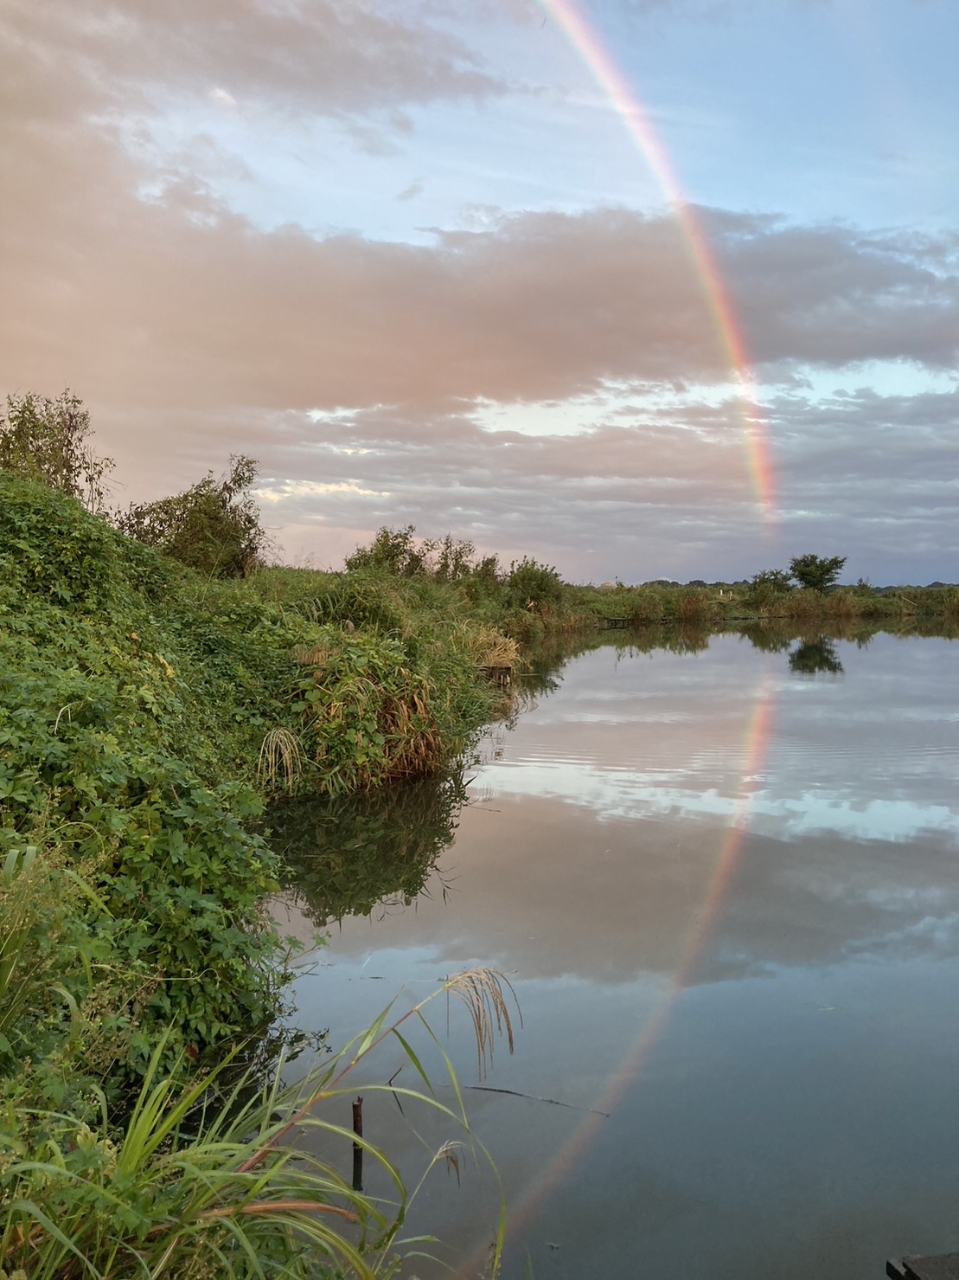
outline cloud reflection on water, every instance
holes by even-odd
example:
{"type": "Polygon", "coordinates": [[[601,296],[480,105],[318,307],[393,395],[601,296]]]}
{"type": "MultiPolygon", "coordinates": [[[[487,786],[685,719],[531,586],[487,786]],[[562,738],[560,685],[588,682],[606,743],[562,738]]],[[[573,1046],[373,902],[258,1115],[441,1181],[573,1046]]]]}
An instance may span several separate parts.
{"type": "Polygon", "coordinates": [[[658,654],[655,661],[624,659],[603,648],[567,666],[559,697],[544,699],[503,736],[469,790],[476,800],[462,811],[455,843],[439,856],[444,891],[389,911],[375,926],[347,918],[335,940],[335,954],[346,957],[371,948],[427,947],[445,967],[480,958],[527,979],[575,975],[588,981],[616,984],[675,972],[696,929],[725,837],[745,791],[749,793],[749,832],[711,944],[690,975],[693,982],[760,972],[773,965],[837,964],[847,954],[917,945],[923,936],[952,949],[959,889],[952,889],[959,820],[955,803],[951,713],[939,696],[951,651],[926,639],[907,651],[892,637],[881,637],[867,653],[843,648],[849,678],[819,685],[791,680],[780,659],[757,654],[732,638],[715,639],[701,659],[658,654]],[[739,774],[757,671],[776,673],[772,736],[764,758],[746,779],[739,774]],[[917,658],[904,681],[904,652],[917,658]]]}

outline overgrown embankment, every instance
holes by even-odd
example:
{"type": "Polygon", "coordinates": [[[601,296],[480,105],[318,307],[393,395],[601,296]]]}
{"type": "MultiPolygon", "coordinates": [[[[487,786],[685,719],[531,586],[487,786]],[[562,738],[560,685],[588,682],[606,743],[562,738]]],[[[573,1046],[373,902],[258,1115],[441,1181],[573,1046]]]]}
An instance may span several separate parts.
{"type": "Polygon", "coordinates": [[[272,849],[248,826],[271,791],[320,789],[334,794],[440,768],[491,712],[496,696],[475,669],[487,652],[508,643],[491,625],[450,612],[432,584],[395,591],[370,576],[339,577],[274,571],[244,581],[211,582],[122,534],[72,499],[35,483],[0,474],[0,857],[8,868],[7,937],[0,962],[0,994],[10,1001],[0,1026],[0,1069],[9,1074],[23,1060],[60,1075],[60,1093],[90,1072],[116,1083],[142,1072],[160,1033],[191,1055],[267,1024],[275,1013],[283,976],[278,942],[258,906],[278,883],[272,849]],[[28,899],[12,887],[29,860],[33,887],[28,899]],[[59,922],[44,938],[44,913],[59,922]]]}
{"type": "MultiPolygon", "coordinates": [[[[232,581],[215,580],[124,534],[62,492],[0,472],[0,1274],[70,1280],[83,1275],[286,1276],[323,1280],[371,1276],[391,1267],[390,1249],[408,1194],[397,1181],[397,1205],[387,1214],[328,1166],[286,1146],[289,1114],[328,1133],[297,1100],[231,1063],[231,1053],[276,1018],[286,977],[283,950],[260,904],[279,884],[278,858],[257,830],[265,799],[279,791],[345,793],[443,769],[494,710],[498,695],[477,666],[512,660],[516,648],[456,586],[428,581],[395,584],[379,569],[336,576],[275,570],[232,581]]],[[[485,971],[450,983],[485,1018],[483,1000],[502,999],[498,979],[485,971]]],[[[350,1060],[332,1059],[308,1085],[314,1099],[342,1090],[350,1060]]],[[[360,1058],[391,1032],[386,1026],[350,1052],[360,1058]]]]}

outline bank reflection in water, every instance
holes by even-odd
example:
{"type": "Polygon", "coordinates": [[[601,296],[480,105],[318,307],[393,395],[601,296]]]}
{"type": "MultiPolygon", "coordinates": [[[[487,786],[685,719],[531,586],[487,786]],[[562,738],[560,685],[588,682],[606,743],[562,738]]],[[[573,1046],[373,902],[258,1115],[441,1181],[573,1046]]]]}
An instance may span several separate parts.
{"type": "Polygon", "coordinates": [[[364,916],[396,906],[409,906],[424,890],[441,852],[453,842],[460,808],[467,798],[467,781],[459,771],[449,775],[379,789],[361,796],[296,801],[274,806],[268,817],[272,845],[283,857],[285,887],[305,915],[321,929],[348,916],[364,916]]]}
{"type": "MultiPolygon", "coordinates": [[[[755,636],[675,637],[669,648],[592,642],[535,693],[534,706],[494,741],[466,793],[439,789],[439,817],[411,808],[409,826],[434,833],[425,843],[408,829],[385,860],[390,908],[365,921],[342,915],[349,902],[368,913],[376,890],[372,871],[362,892],[336,897],[323,887],[309,908],[317,921],[343,919],[325,956],[329,965],[301,987],[301,1008],[341,1040],[375,1018],[386,996],[406,981],[418,996],[459,967],[479,959],[507,971],[520,994],[526,1024],[515,1059],[497,1058],[493,1086],[614,1113],[610,1121],[526,1100],[475,1093],[471,1110],[503,1176],[512,1210],[505,1280],[533,1275],[633,1275],[640,1256],[646,1272],[702,1280],[873,1280],[889,1253],[954,1250],[959,1114],[954,1088],[959,990],[959,825],[957,709],[943,693],[954,686],[954,648],[946,642],[855,634],[828,640],[756,627],[755,636]],[[419,883],[432,894],[405,908],[419,883]]],[[[495,1217],[496,1195],[439,1186],[416,1226],[448,1241],[455,1275],[481,1273],[485,1226],[495,1217]]],[[[365,800],[337,828],[315,825],[323,843],[313,869],[345,874],[346,845],[379,862],[364,834],[378,829],[365,800]]],[[[401,1121],[387,1109],[370,1117],[380,1135],[405,1151],[401,1121]]],[[[466,1037],[449,1048],[465,1081],[470,1078],[471,1048],[466,1037]]]]}

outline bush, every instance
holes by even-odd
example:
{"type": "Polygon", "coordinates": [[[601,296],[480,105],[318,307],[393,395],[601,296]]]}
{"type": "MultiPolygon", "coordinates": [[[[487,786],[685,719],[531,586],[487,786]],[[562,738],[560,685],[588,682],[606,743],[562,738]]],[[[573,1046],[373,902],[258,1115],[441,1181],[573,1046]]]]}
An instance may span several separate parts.
{"type": "MultiPolygon", "coordinates": [[[[327,644],[303,653],[299,660],[310,668],[298,679],[292,710],[303,718],[302,738],[314,765],[317,781],[322,789],[333,796],[391,779],[407,779],[435,772],[455,750],[455,716],[449,714],[451,703],[466,690],[477,696],[473,665],[467,656],[448,656],[443,675],[443,698],[438,694],[437,685],[424,670],[423,656],[415,664],[401,639],[358,634],[346,637],[330,633],[327,644]]],[[[486,711],[492,706],[492,696],[486,696],[486,711]]]]}
{"type": "Polygon", "coordinates": [[[217,481],[212,473],[183,493],[147,504],[135,505],[117,516],[117,526],[127,535],[209,577],[244,577],[263,563],[269,540],[260,523],[259,511],[249,491],[257,474],[257,463],[247,456],[231,456],[229,471],[217,481]]]}
{"type": "Polygon", "coordinates": [[[28,483],[0,473],[0,561],[4,564],[3,581],[27,597],[39,597],[73,612],[106,613],[147,600],[158,601],[172,587],[170,570],[156,554],[121,536],[106,521],[93,518],[78,502],[69,500],[40,483],[28,483]]]}
{"type": "Polygon", "coordinates": [[[563,597],[563,583],[556,568],[536,562],[533,558],[525,557],[520,562],[512,562],[506,581],[505,599],[508,606],[530,610],[539,609],[558,604],[563,597]]]}
{"type": "MultiPolygon", "coordinates": [[[[134,1054],[142,1065],[149,1051],[149,1025],[176,1024],[178,1042],[199,1047],[269,1020],[276,1009],[276,937],[264,928],[258,902],[275,884],[273,854],[243,823],[259,811],[260,801],[251,788],[231,779],[253,729],[246,721],[242,667],[209,672],[190,652],[197,622],[181,595],[181,582],[156,553],[129,540],[74,501],[41,486],[3,476],[0,480],[0,806],[0,859],[38,843],[37,833],[50,828],[68,865],[92,865],[90,884],[106,911],[80,911],[91,937],[107,930],[113,965],[127,973],[132,988],[145,981],[152,987],[143,1011],[144,1033],[134,1054]]],[[[263,652],[248,640],[244,660],[263,652]]],[[[283,675],[288,683],[293,666],[286,657],[283,675]]]]}
{"type": "Polygon", "coordinates": [[[475,547],[471,541],[455,539],[449,532],[441,539],[416,539],[414,525],[409,525],[402,529],[380,528],[370,546],[357,548],[344,562],[347,572],[375,570],[399,577],[410,578],[427,576],[438,582],[457,582],[475,573],[485,578],[496,575],[496,556],[488,557],[474,565],[475,547]]]}

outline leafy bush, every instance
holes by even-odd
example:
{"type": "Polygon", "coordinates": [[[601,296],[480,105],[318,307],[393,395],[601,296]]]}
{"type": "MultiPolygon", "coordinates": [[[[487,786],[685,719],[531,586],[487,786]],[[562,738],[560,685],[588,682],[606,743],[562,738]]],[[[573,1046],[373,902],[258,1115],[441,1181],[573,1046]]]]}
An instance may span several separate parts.
{"type": "Polygon", "coordinates": [[[750,582],[746,597],[747,604],[756,610],[765,611],[782,603],[782,597],[793,590],[791,575],[785,571],[775,570],[764,570],[754,575],[750,582]]]}
{"type": "MultiPolygon", "coordinates": [[[[449,757],[451,747],[440,720],[444,704],[434,682],[421,670],[412,669],[408,652],[400,639],[360,634],[345,639],[329,634],[329,647],[318,646],[299,659],[311,668],[297,680],[293,711],[303,718],[302,738],[313,761],[319,785],[330,794],[340,794],[388,779],[410,778],[436,771],[449,757]]],[[[459,664],[459,679],[475,689],[472,665],[464,661],[459,664]]],[[[444,684],[449,695],[452,670],[444,684]]]]}
{"type": "Polygon", "coordinates": [[[359,547],[344,561],[347,572],[369,569],[380,570],[399,577],[412,577],[426,571],[426,555],[422,544],[415,536],[415,526],[409,525],[402,529],[392,529],[384,526],[377,533],[369,547],[359,547]]]}
{"type": "Polygon", "coordinates": [[[507,605],[514,608],[539,609],[558,604],[562,598],[563,592],[562,578],[554,567],[541,564],[529,557],[524,557],[521,561],[512,563],[505,584],[505,598],[507,605]]]}
{"type": "MultiPolygon", "coordinates": [[[[0,482],[0,858],[36,843],[47,830],[67,862],[90,867],[90,883],[104,910],[80,900],[75,908],[90,937],[107,935],[112,965],[125,971],[132,986],[150,984],[143,1011],[144,1031],[127,1065],[143,1064],[150,1051],[150,1026],[176,1024],[178,1041],[199,1048],[271,1018],[277,995],[276,939],[263,923],[258,903],[275,884],[275,855],[243,825],[262,808],[252,787],[233,780],[233,763],[256,733],[233,692],[237,668],[211,672],[195,656],[197,621],[180,597],[177,579],[157,553],[130,541],[75,502],[41,486],[4,476],[0,482]]],[[[282,676],[288,683],[293,667],[285,657],[282,676]]]]}
{"type": "Polygon", "coordinates": [[[41,484],[25,482],[0,473],[0,549],[5,585],[27,596],[38,596],[67,609],[94,614],[132,606],[136,599],[158,601],[171,586],[171,576],[161,560],[118,534],[106,521],[91,517],[78,502],[70,501],[41,484]]]}
{"type": "Polygon", "coordinates": [[[449,532],[441,539],[417,539],[413,524],[401,529],[380,528],[369,547],[359,547],[344,560],[348,572],[374,570],[405,578],[428,576],[439,582],[455,582],[477,573],[486,580],[496,575],[496,556],[488,557],[474,565],[475,547],[471,541],[455,539],[449,532]]]}
{"type": "Polygon", "coordinates": [[[269,540],[260,523],[259,510],[249,491],[257,475],[257,462],[239,454],[231,458],[229,471],[217,481],[211,473],[183,493],[147,504],[133,505],[116,519],[122,532],[205,575],[224,578],[246,576],[263,562],[269,540]]]}

